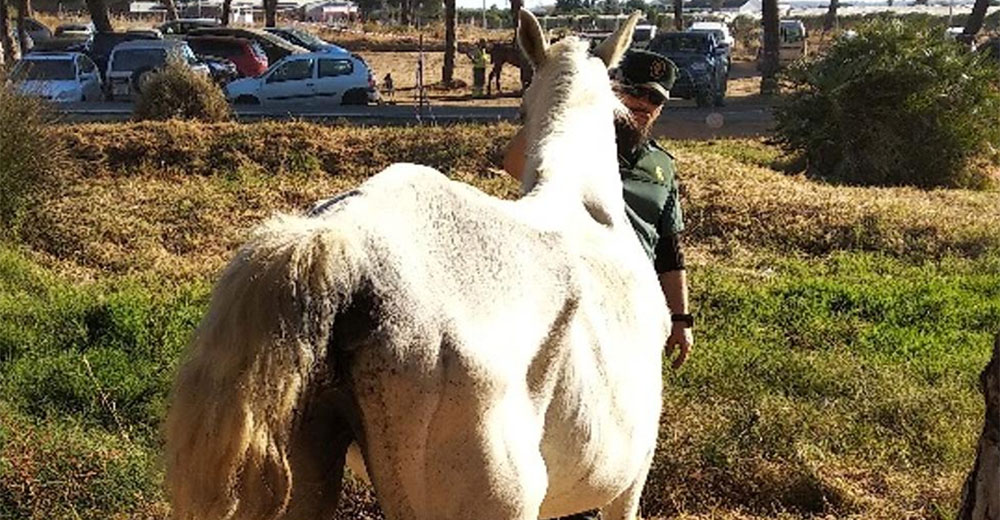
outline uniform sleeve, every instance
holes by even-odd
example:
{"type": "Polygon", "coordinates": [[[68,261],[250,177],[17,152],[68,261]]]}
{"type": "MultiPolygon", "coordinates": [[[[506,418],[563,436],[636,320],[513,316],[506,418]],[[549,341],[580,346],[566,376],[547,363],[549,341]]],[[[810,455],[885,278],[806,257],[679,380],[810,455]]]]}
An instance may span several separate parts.
{"type": "Polygon", "coordinates": [[[655,271],[659,274],[666,272],[681,270],[685,269],[684,257],[681,246],[681,239],[679,234],[675,233],[668,233],[661,236],[655,248],[654,265],[655,271]]]}

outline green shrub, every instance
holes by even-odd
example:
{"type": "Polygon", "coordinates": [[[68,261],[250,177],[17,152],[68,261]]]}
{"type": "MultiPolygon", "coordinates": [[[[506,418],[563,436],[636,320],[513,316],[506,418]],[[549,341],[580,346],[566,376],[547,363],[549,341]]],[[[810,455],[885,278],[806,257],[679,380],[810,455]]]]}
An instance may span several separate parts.
{"type": "Polygon", "coordinates": [[[21,95],[7,82],[4,73],[0,70],[0,148],[0,238],[8,238],[16,234],[27,211],[39,200],[46,188],[52,186],[54,174],[62,164],[63,154],[62,143],[49,138],[47,124],[52,116],[46,104],[38,98],[21,95]]]}
{"type": "Polygon", "coordinates": [[[879,19],[862,27],[856,38],[838,40],[821,59],[791,67],[786,75],[793,88],[788,103],[776,110],[777,140],[786,150],[804,155],[810,173],[851,183],[871,185],[911,185],[921,187],[956,187],[983,188],[993,183],[985,159],[996,161],[995,152],[1000,143],[1000,97],[996,70],[942,36],[941,32],[926,25],[879,19]]]}
{"type": "Polygon", "coordinates": [[[172,59],[162,71],[152,72],[150,78],[144,83],[133,113],[135,119],[140,120],[192,119],[210,122],[226,121],[230,116],[230,108],[220,88],[208,77],[195,73],[187,65],[172,59]]]}

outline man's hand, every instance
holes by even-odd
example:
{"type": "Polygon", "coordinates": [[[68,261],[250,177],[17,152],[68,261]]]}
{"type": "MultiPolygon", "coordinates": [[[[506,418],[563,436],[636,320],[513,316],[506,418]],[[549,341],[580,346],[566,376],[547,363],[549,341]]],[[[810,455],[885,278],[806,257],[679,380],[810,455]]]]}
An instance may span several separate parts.
{"type": "Polygon", "coordinates": [[[692,330],[683,323],[675,323],[672,324],[672,329],[667,341],[665,348],[668,358],[673,357],[675,349],[679,349],[676,357],[672,363],[672,368],[677,369],[681,367],[687,359],[693,346],[693,335],[692,330]]]}

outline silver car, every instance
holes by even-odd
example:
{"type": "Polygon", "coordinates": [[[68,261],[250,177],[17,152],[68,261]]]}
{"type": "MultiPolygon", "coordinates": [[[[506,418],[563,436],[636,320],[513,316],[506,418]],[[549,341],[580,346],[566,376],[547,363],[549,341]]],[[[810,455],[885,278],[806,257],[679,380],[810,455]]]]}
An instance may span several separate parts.
{"type": "Polygon", "coordinates": [[[101,79],[95,64],[84,54],[72,52],[35,52],[27,55],[16,63],[10,75],[11,81],[22,94],[36,96],[55,102],[97,101],[101,99],[102,91],[101,79]]]}
{"type": "Polygon", "coordinates": [[[110,55],[106,75],[106,96],[108,100],[129,99],[140,93],[151,73],[164,67],[170,58],[178,59],[200,74],[209,75],[209,68],[197,59],[192,50],[186,42],[179,40],[132,40],[115,45],[110,55]]]}

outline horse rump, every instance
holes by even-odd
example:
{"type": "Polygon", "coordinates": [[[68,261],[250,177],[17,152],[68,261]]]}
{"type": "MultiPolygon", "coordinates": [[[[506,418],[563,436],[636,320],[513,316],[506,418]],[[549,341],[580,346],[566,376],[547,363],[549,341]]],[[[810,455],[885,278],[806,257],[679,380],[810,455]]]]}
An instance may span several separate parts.
{"type": "Polygon", "coordinates": [[[349,428],[327,413],[330,399],[317,399],[316,382],[334,369],[326,352],[334,319],[349,304],[361,277],[357,253],[351,241],[326,219],[285,216],[275,218],[258,228],[225,270],[213,293],[210,306],[192,341],[188,357],[175,380],[169,413],[165,425],[167,468],[166,483],[175,519],[271,518],[286,512],[293,497],[293,476],[305,485],[315,471],[299,471],[297,460],[317,465],[319,459],[294,451],[308,448],[318,431],[345,450],[350,441],[349,428]],[[296,431],[297,424],[310,421],[310,431],[296,431]]]}

